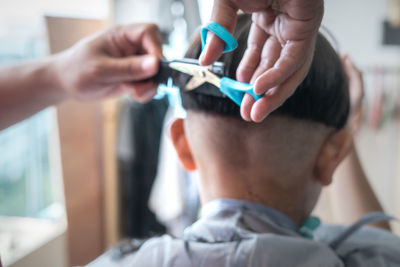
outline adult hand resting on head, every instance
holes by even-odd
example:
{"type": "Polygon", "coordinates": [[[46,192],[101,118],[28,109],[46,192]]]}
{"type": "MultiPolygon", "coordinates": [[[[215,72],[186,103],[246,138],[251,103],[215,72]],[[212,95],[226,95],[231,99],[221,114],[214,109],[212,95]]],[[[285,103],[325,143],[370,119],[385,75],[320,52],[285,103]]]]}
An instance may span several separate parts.
{"type": "Polygon", "coordinates": [[[364,90],[363,77],[361,71],[357,68],[352,60],[347,56],[342,56],[341,58],[343,66],[347,76],[349,83],[350,112],[347,124],[347,127],[354,136],[359,130],[363,121],[363,110],[364,90]]]}
{"type": "MultiPolygon", "coordinates": [[[[244,1],[236,0],[215,0],[211,20],[216,21],[230,32],[234,33],[238,8],[247,13],[252,13],[253,23],[249,34],[247,50],[237,70],[237,80],[244,82],[255,83],[254,91],[258,94],[266,93],[263,97],[256,102],[249,94],[244,97],[241,108],[242,117],[246,120],[260,122],[270,113],[277,108],[290,96],[305,77],[312,61],[315,40],[323,15],[323,0],[248,0],[244,1]]],[[[200,64],[209,65],[220,57],[224,47],[224,42],[215,35],[209,32],[207,43],[200,57],[200,64]]]]}
{"type": "Polygon", "coordinates": [[[144,81],[158,72],[158,58],[162,56],[161,47],[161,39],[159,31],[155,25],[147,24],[135,24],[137,25],[118,26],[91,36],[82,40],[68,50],[44,59],[0,68],[0,129],[7,127],[45,108],[70,98],[82,100],[93,100],[115,95],[127,90],[139,101],[150,100],[156,91],[156,85],[150,81],[144,81]]]}

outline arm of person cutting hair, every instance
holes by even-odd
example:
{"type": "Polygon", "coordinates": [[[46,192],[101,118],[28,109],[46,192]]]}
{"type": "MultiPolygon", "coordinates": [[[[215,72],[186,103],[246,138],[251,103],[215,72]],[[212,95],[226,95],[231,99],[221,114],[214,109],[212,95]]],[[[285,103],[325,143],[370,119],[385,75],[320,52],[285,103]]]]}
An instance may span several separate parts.
{"type": "Polygon", "coordinates": [[[57,104],[67,99],[92,100],[113,96],[127,90],[135,98],[140,101],[150,100],[156,91],[156,86],[153,82],[144,80],[154,75],[158,70],[158,58],[162,57],[160,32],[157,27],[151,24],[134,24],[136,25],[118,26],[83,39],[71,48],[59,54],[40,60],[0,67],[0,130],[20,121],[49,106],[57,104]]]}
{"type": "MultiPolygon", "coordinates": [[[[333,182],[329,188],[330,197],[331,201],[334,218],[336,223],[350,224],[352,223],[367,213],[378,211],[382,212],[383,210],[370,184],[364,171],[356,150],[355,144],[353,144],[349,154],[335,172],[333,182]]],[[[363,83],[361,74],[348,57],[344,57],[343,62],[349,81],[351,107],[351,113],[348,124],[349,130],[355,134],[360,126],[362,115],[363,83]]],[[[382,222],[371,225],[390,231],[390,226],[388,222],[382,222]]]]}

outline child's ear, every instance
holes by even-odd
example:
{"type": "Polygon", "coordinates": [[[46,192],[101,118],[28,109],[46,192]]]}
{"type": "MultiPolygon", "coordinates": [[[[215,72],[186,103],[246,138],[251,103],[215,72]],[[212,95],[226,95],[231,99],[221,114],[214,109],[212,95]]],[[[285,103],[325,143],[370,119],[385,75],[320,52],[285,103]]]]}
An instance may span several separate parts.
{"type": "Polygon", "coordinates": [[[319,153],[314,169],[314,177],[324,186],[329,185],[332,181],[332,177],[334,172],[337,167],[341,162],[347,155],[350,149],[352,142],[352,136],[346,128],[339,131],[334,132],[328,136],[319,153]]]}
{"type": "Polygon", "coordinates": [[[184,119],[175,119],[170,126],[169,130],[171,139],[181,163],[184,169],[188,171],[192,171],[196,170],[196,165],[188,141],[186,137],[184,125],[184,119]]]}

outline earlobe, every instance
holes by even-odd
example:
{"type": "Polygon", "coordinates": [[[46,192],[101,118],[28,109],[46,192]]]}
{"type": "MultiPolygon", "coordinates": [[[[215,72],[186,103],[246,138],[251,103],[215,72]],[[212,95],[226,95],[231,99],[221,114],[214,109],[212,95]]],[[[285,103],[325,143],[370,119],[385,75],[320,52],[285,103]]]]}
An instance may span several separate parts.
{"type": "Polygon", "coordinates": [[[184,119],[176,119],[171,123],[169,130],[171,139],[183,168],[189,171],[193,171],[197,168],[185,133],[184,123],[184,119]]]}
{"type": "Polygon", "coordinates": [[[347,129],[342,129],[331,134],[327,138],[321,149],[316,162],[314,170],[314,177],[324,186],[329,185],[332,181],[332,177],[334,172],[337,167],[347,155],[350,149],[352,142],[352,137],[347,129]]]}

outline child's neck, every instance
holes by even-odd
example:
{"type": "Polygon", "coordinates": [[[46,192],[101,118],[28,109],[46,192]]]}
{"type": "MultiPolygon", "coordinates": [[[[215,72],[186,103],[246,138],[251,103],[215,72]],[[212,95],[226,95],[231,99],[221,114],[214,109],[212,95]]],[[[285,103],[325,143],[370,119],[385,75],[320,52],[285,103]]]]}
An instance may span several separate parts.
{"type": "Polygon", "coordinates": [[[239,171],[229,172],[224,171],[223,174],[216,172],[210,174],[210,168],[205,175],[200,172],[200,193],[203,204],[216,199],[226,198],[235,199],[253,202],[268,206],[283,213],[292,219],[297,225],[301,225],[308,217],[313,207],[318,196],[307,191],[307,185],[305,184],[308,179],[300,179],[296,177],[289,178],[300,182],[287,186],[281,184],[282,179],[287,181],[288,177],[270,177],[264,173],[261,177],[249,172],[244,172],[239,171]],[[303,181],[302,185],[300,181],[303,181]]]}

